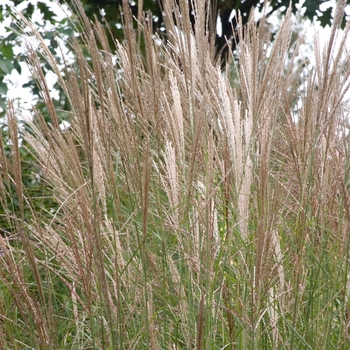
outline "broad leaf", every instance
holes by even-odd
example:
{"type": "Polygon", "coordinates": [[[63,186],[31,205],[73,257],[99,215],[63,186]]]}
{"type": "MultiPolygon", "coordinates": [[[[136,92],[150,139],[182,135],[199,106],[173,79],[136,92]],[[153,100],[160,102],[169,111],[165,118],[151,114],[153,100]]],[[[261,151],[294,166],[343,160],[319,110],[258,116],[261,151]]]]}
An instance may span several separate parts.
{"type": "Polygon", "coordinates": [[[0,51],[5,58],[11,60],[13,59],[14,55],[13,50],[11,45],[2,45],[4,46],[0,47],[0,51]]]}
{"type": "Polygon", "coordinates": [[[317,19],[319,20],[322,27],[326,27],[325,26],[330,24],[331,22],[331,18],[332,18],[331,14],[332,12],[332,8],[328,8],[326,11],[322,12],[322,15],[317,19]]]}
{"type": "Polygon", "coordinates": [[[14,68],[14,66],[11,60],[5,59],[2,57],[0,57],[0,69],[6,74],[11,74],[11,73],[14,68]]]}
{"type": "Polygon", "coordinates": [[[56,17],[56,15],[46,4],[42,2],[38,2],[37,5],[38,8],[43,15],[44,20],[50,21],[53,25],[54,23],[55,25],[56,21],[54,18],[56,17]]]}
{"type": "Polygon", "coordinates": [[[7,93],[8,88],[6,83],[2,82],[0,82],[0,94],[2,94],[6,95],[7,93]]]}

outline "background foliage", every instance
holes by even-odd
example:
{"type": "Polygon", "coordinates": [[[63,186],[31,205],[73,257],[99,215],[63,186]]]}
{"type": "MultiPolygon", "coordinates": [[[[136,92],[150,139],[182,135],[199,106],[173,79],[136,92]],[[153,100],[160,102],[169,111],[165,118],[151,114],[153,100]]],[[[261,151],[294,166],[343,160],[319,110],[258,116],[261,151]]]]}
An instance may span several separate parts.
{"type": "MultiPolygon", "coordinates": [[[[206,8],[210,18],[210,28],[218,57],[227,57],[227,39],[234,48],[237,41],[237,16],[230,16],[233,10],[242,14],[242,24],[246,23],[253,8],[262,10],[263,2],[256,0],[239,1],[231,0],[217,1],[210,1],[210,8],[206,8]],[[220,37],[216,32],[216,22],[219,17],[222,25],[222,34],[220,37]]],[[[50,5],[51,0],[34,2],[19,0],[11,0],[8,5],[0,5],[0,22],[12,15],[16,17],[10,5],[15,7],[23,3],[27,4],[22,10],[22,14],[29,19],[33,18],[34,13],[40,13],[43,18],[43,22],[35,22],[43,38],[50,44],[48,46],[60,63],[61,59],[57,39],[61,38],[66,43],[74,32],[77,37],[79,31],[78,27],[73,28],[71,12],[66,13],[71,17],[58,20],[50,5]],[[47,22],[52,26],[48,30],[47,22]]],[[[23,42],[16,32],[16,26],[13,21],[6,29],[5,34],[0,37],[0,116],[4,115],[6,107],[6,98],[7,88],[6,77],[14,68],[21,75],[21,62],[25,62],[24,52],[20,52],[15,55],[13,48],[23,46],[23,42]]],[[[121,11],[123,0],[83,0],[82,3],[86,14],[91,21],[96,18],[102,23],[110,34],[109,38],[113,37],[118,40],[124,40],[124,29],[121,11]]],[[[269,8],[268,16],[279,10],[283,15],[291,2],[293,13],[304,11],[304,17],[313,20],[318,20],[322,26],[330,25],[332,18],[332,7],[328,8],[322,12],[319,7],[325,1],[321,0],[306,0],[302,5],[302,10],[297,8],[298,1],[280,0],[269,1],[269,8]]],[[[144,12],[150,13],[153,21],[152,26],[153,30],[162,38],[166,37],[161,1],[157,0],[128,1],[133,14],[137,18],[144,12]]],[[[24,84],[30,88],[34,96],[38,96],[38,88],[33,80],[24,84]]],[[[57,108],[63,107],[62,95],[58,101],[54,101],[57,108]]],[[[195,21],[191,7],[190,19],[193,26],[195,21]]],[[[71,0],[66,3],[74,10],[74,4],[71,0]]],[[[51,69],[48,65],[43,64],[44,72],[51,69]]],[[[342,26],[346,25],[344,16],[342,26]]],[[[113,49],[114,41],[110,40],[113,49]]],[[[55,87],[59,90],[59,84],[55,87]]],[[[44,108],[43,104],[38,108],[44,108]]],[[[62,4],[66,2],[61,0],[62,4]]]]}

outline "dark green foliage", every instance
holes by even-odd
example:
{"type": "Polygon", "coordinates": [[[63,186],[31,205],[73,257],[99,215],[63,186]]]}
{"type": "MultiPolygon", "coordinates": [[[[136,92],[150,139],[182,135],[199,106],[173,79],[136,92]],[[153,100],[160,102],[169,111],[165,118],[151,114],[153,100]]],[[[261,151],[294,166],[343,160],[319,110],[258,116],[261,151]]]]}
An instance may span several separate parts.
{"type": "MultiPolygon", "coordinates": [[[[216,51],[225,60],[228,52],[227,39],[231,40],[232,47],[236,45],[236,37],[235,32],[237,25],[237,16],[229,18],[233,9],[241,13],[243,24],[247,22],[250,13],[253,8],[263,8],[261,2],[257,0],[250,0],[242,1],[231,0],[219,1],[211,1],[211,8],[206,10],[210,17],[209,29],[215,38],[216,51]],[[221,19],[222,25],[222,37],[215,34],[218,15],[221,19]]],[[[98,19],[106,28],[109,33],[110,44],[113,50],[114,39],[120,40],[124,38],[123,22],[121,17],[123,0],[81,0],[86,14],[91,20],[98,19]]],[[[6,35],[0,38],[0,110],[0,117],[5,115],[7,85],[4,81],[5,76],[15,69],[21,74],[21,67],[19,63],[24,61],[25,57],[21,55],[14,56],[12,47],[23,45],[23,43],[16,33],[16,26],[12,24],[6,30],[6,35]]],[[[43,38],[50,40],[52,52],[55,56],[59,57],[56,38],[61,37],[65,42],[74,32],[70,21],[67,17],[59,21],[49,5],[50,1],[39,2],[35,5],[29,2],[23,13],[27,18],[31,19],[36,9],[40,12],[45,23],[49,22],[55,29],[47,30],[44,25],[39,25],[43,38]]],[[[143,12],[148,12],[152,14],[153,21],[152,26],[154,31],[163,38],[165,34],[161,0],[143,0],[143,12]]],[[[312,20],[317,19],[324,27],[332,22],[331,7],[321,13],[320,6],[324,1],[320,0],[306,0],[303,6],[306,10],[304,16],[312,20]]],[[[271,9],[268,16],[280,9],[284,14],[290,3],[294,14],[298,11],[296,7],[298,1],[280,0],[270,1],[271,9]]],[[[11,8],[7,5],[0,7],[0,21],[12,14],[11,8]]],[[[137,18],[140,12],[138,7],[139,1],[129,1],[133,16],[137,18]]],[[[38,90],[33,82],[29,82],[27,86],[31,88],[34,95],[38,96],[38,90]]],[[[24,0],[12,0],[14,6],[21,4],[24,0]]],[[[195,18],[191,14],[190,18],[194,26],[195,18]]],[[[68,0],[67,4],[74,8],[72,1],[68,0]]],[[[60,0],[61,4],[67,1],[60,0]]]]}

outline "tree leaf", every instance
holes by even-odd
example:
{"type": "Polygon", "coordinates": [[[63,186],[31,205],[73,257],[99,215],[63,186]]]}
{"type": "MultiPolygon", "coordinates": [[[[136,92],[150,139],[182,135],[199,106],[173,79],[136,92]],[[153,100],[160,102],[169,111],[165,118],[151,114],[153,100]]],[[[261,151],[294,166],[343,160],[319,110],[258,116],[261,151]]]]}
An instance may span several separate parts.
{"type": "Polygon", "coordinates": [[[306,9],[304,15],[310,19],[312,22],[315,16],[317,16],[317,12],[315,11],[319,10],[320,2],[319,0],[305,0],[304,4],[301,6],[306,9]]]}
{"type": "Polygon", "coordinates": [[[14,63],[14,67],[19,74],[21,74],[22,71],[21,66],[19,63],[20,62],[16,59],[15,61],[14,59],[13,65],[14,63]]]}
{"type": "Polygon", "coordinates": [[[0,94],[2,94],[6,95],[7,93],[8,88],[6,83],[2,82],[0,82],[0,94]]]}
{"type": "Polygon", "coordinates": [[[0,57],[0,69],[6,74],[11,74],[11,73],[14,68],[14,66],[11,60],[7,59],[5,59],[2,57],[0,57]]]}
{"type": "Polygon", "coordinates": [[[322,11],[322,15],[318,17],[318,21],[319,20],[322,27],[326,27],[325,26],[330,24],[331,22],[331,18],[332,18],[331,14],[332,12],[332,8],[329,8],[323,12],[322,11]]]}
{"type": "Polygon", "coordinates": [[[30,3],[29,3],[26,8],[24,12],[25,16],[31,18],[33,14],[34,10],[34,5],[33,5],[30,3]]]}
{"type": "Polygon", "coordinates": [[[44,20],[46,20],[54,24],[56,23],[56,20],[54,19],[56,16],[56,15],[46,4],[42,2],[38,2],[37,5],[38,9],[39,9],[43,16],[44,20]]]}
{"type": "Polygon", "coordinates": [[[13,50],[11,45],[4,45],[0,47],[0,51],[5,58],[11,60],[13,59],[14,55],[13,50]]]}
{"type": "Polygon", "coordinates": [[[6,98],[1,98],[0,96],[0,110],[1,108],[4,112],[6,109],[7,104],[6,102],[6,98]]]}

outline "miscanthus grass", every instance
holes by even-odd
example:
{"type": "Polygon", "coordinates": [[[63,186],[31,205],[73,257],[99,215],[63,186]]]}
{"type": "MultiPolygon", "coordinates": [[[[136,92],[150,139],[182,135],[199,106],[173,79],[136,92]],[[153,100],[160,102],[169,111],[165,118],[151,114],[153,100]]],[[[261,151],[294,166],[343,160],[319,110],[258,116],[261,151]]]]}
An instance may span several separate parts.
{"type": "Polygon", "coordinates": [[[1,234],[0,303],[0,348],[5,349],[349,349],[350,339],[349,293],[350,289],[349,249],[350,211],[349,174],[349,105],[346,101],[350,72],[349,57],[345,43],[350,27],[348,23],[342,35],[339,31],[344,2],[338,2],[331,35],[324,49],[315,36],[315,69],[310,71],[298,57],[301,41],[292,41],[293,24],[288,13],[272,42],[268,24],[262,19],[258,28],[252,19],[245,27],[240,26],[236,60],[232,58],[223,71],[215,59],[207,31],[210,21],[205,15],[204,1],[196,2],[196,25],[193,32],[188,16],[187,1],[179,1],[179,8],[168,0],[164,4],[167,40],[160,42],[152,33],[150,22],[140,16],[137,30],[133,30],[131,14],[125,9],[125,38],[112,53],[100,23],[91,24],[85,16],[79,2],[75,3],[83,30],[84,48],[72,39],[76,62],[65,75],[33,24],[21,18],[18,25],[30,26],[36,49],[27,46],[29,63],[50,116],[48,123],[37,109],[23,132],[17,125],[16,110],[10,105],[7,114],[11,152],[7,155],[1,147],[0,201],[4,208],[10,208],[15,197],[20,211],[15,216],[4,210],[14,235],[1,234]],[[52,209],[34,210],[31,198],[23,185],[19,137],[27,142],[36,158],[42,182],[56,204],[52,209]],[[50,64],[70,104],[68,129],[60,127],[60,112],[53,107],[38,54],[50,64]]]}

